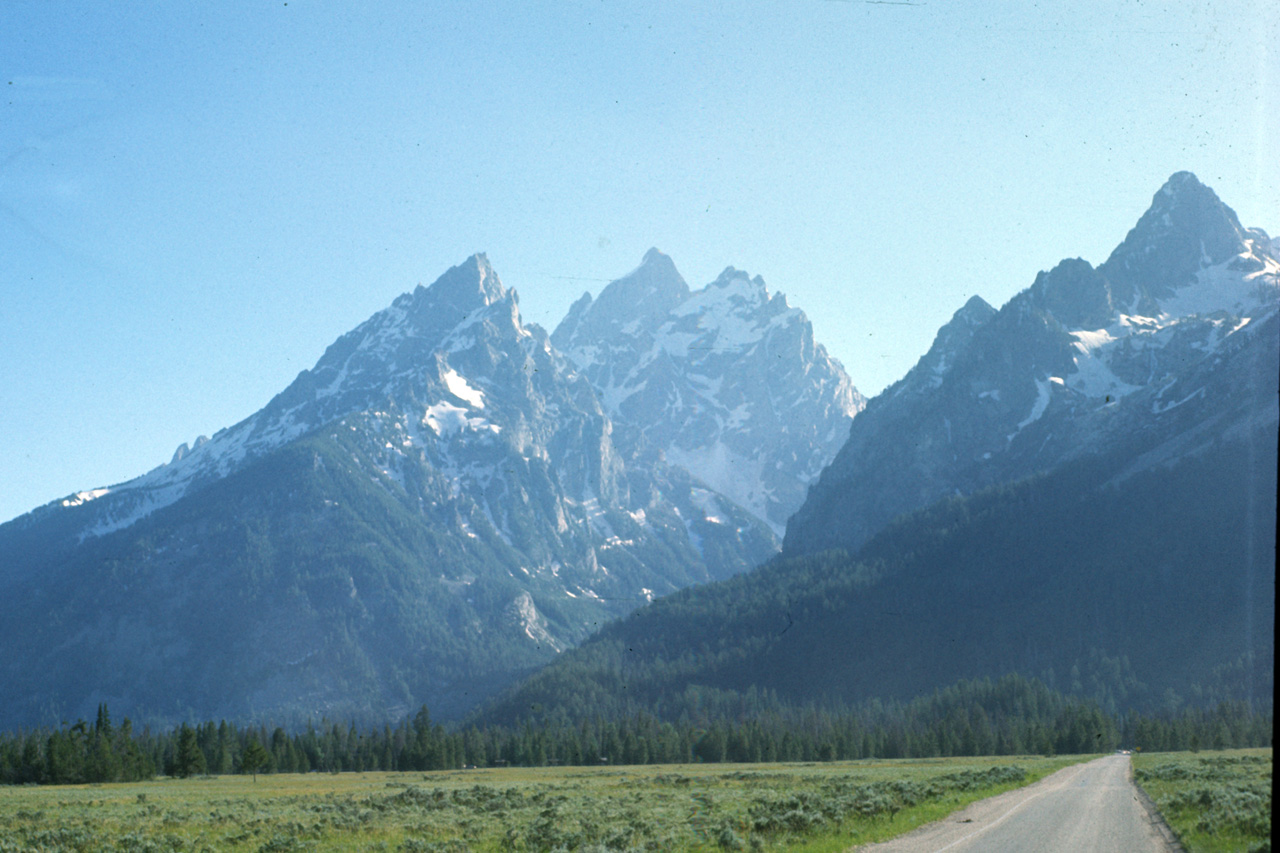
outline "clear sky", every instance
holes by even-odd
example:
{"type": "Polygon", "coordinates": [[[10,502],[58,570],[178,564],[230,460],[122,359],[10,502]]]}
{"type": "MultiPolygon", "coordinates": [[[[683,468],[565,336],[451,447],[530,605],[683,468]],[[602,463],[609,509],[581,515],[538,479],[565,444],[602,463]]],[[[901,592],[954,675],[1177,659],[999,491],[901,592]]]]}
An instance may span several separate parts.
{"type": "Polygon", "coordinates": [[[474,252],[485,250],[506,285],[518,288],[525,319],[552,329],[576,297],[630,271],[651,245],[668,253],[694,288],[733,264],[789,295],[864,393],[874,394],[908,370],[951,314],[976,292],[997,307],[1065,256],[1102,262],[1172,172],[1191,169],[1250,225],[1280,230],[1280,7],[1272,0],[1193,2],[995,2],[819,0],[768,2],[322,3],[318,2],[118,3],[0,2],[0,522],[73,491],[124,481],[168,460],[176,446],[250,416],[346,330],[474,252]]]}

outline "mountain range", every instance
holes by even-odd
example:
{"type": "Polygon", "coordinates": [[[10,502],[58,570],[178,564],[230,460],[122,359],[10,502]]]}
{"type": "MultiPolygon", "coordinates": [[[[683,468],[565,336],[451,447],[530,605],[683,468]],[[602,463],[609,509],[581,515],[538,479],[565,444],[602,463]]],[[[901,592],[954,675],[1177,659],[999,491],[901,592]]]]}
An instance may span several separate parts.
{"type": "Polygon", "coordinates": [[[128,482],[77,492],[0,526],[0,727],[49,723],[91,714],[99,702],[142,721],[208,718],[294,722],[323,716],[381,722],[427,703],[439,719],[646,712],[672,717],[740,703],[799,705],[913,697],[965,679],[1019,673],[1120,709],[1269,695],[1273,665],[1276,449],[1280,410],[1280,245],[1249,227],[1190,173],[1176,173],[1105,263],[1065,260],[997,310],[976,296],[960,308],[911,372],[868,402],[818,342],[805,315],[761,279],[731,267],[702,289],[690,289],[669,257],[651,249],[634,271],[575,303],[552,334],[522,320],[516,292],[503,285],[483,254],[473,256],[344,334],[277,396],[240,423],[179,447],[170,461],[128,482]]]}
{"type": "Polygon", "coordinates": [[[522,322],[516,295],[479,254],[396,301],[330,345],[320,359],[259,411],[230,428],[178,448],[170,462],[126,483],[78,492],[0,526],[0,673],[6,686],[2,723],[32,723],[88,714],[99,701],[142,718],[354,716],[381,720],[426,702],[442,717],[456,716],[617,617],[659,595],[747,570],[777,552],[781,518],[798,506],[806,485],[838,450],[860,399],[841,367],[814,343],[807,318],[756,280],[747,289],[712,285],[692,295],[669,259],[654,249],[635,272],[606,288],[590,311],[578,304],[558,334],[579,318],[567,358],[542,329],[522,322]],[[754,475],[726,479],[697,454],[696,430],[711,429],[739,454],[761,453],[754,475]],[[616,371],[635,370],[651,382],[648,396],[620,393],[583,354],[592,346],[609,353],[616,371]],[[671,436],[648,428],[672,414],[703,413],[671,436]],[[731,341],[738,349],[727,359],[689,353],[731,341]],[[640,331],[609,321],[641,314],[658,325],[640,331]],[[667,287],[677,300],[649,304],[648,283],[667,287]],[[693,319],[695,334],[672,330],[677,316],[693,319]],[[585,328],[599,326],[594,345],[585,328]]]}
{"type": "Polygon", "coordinates": [[[1177,173],[1156,193],[1151,206],[1102,266],[1067,259],[997,310],[975,296],[940,330],[930,350],[905,377],[871,400],[851,424],[849,438],[788,524],[782,557],[747,575],[682,591],[617,621],[490,705],[487,720],[510,722],[539,715],[652,712],[668,718],[701,717],[708,707],[736,709],[913,698],[967,680],[1017,673],[1099,701],[1110,710],[1167,710],[1189,701],[1270,701],[1274,669],[1277,443],[1280,415],[1280,273],[1276,244],[1261,230],[1243,228],[1228,207],[1189,173],[1177,173]]]}

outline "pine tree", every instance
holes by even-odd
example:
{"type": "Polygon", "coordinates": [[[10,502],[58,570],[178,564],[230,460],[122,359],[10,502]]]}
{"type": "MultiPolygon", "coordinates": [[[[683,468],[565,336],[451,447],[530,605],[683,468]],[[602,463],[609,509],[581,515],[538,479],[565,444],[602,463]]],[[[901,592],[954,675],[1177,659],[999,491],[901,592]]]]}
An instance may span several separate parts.
{"type": "Polygon", "coordinates": [[[256,784],[256,773],[267,765],[270,757],[266,750],[258,740],[256,736],[251,735],[243,750],[240,760],[240,773],[252,773],[256,784]]]}
{"type": "Polygon", "coordinates": [[[175,775],[185,778],[206,772],[206,759],[199,746],[196,731],[184,723],[180,728],[174,764],[175,775]]]}

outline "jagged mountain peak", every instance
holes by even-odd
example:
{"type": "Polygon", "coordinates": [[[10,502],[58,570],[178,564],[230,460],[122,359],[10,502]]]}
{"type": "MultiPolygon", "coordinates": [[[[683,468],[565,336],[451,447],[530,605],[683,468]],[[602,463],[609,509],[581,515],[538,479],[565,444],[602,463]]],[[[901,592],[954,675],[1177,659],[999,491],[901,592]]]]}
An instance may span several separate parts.
{"type": "MultiPolygon", "coordinates": [[[[796,320],[805,321],[803,313],[787,306],[785,296],[779,293],[771,296],[763,278],[758,275],[752,277],[748,272],[729,266],[714,281],[694,292],[675,310],[675,315],[686,316],[711,312],[736,318],[753,326],[788,310],[794,310],[796,320]]],[[[752,338],[758,337],[760,333],[749,333],[744,327],[739,334],[747,334],[752,338]]]]}
{"type": "Polygon", "coordinates": [[[654,247],[649,249],[642,258],[641,264],[625,276],[609,284],[601,293],[598,301],[607,303],[616,301],[620,306],[628,304],[636,310],[646,314],[652,313],[676,300],[683,298],[688,295],[688,286],[670,257],[654,247]]]}
{"type": "Polygon", "coordinates": [[[1234,211],[1220,200],[1214,191],[1200,182],[1189,172],[1177,172],[1154,195],[1150,206],[1099,270],[1110,282],[1119,307],[1131,311],[1150,311],[1150,300],[1168,297],[1179,288],[1191,283],[1200,269],[1224,263],[1250,250],[1245,233],[1234,211]]]}
{"type": "Polygon", "coordinates": [[[758,275],[753,277],[747,272],[730,265],[725,268],[717,278],[708,287],[722,288],[740,280],[748,282],[762,292],[767,293],[766,285],[763,278],[758,275]]]}
{"type": "MultiPolygon", "coordinates": [[[[515,291],[505,288],[484,254],[478,253],[448,270],[428,286],[418,285],[415,289],[396,298],[389,307],[378,312],[329,346],[312,371],[314,380],[321,377],[344,378],[350,374],[354,359],[371,366],[400,364],[401,368],[421,358],[427,350],[439,345],[443,337],[476,320],[494,305],[504,324],[519,332],[520,322],[515,291]]],[[[329,393],[339,390],[335,385],[329,393]]]]}
{"type": "Polygon", "coordinates": [[[1191,171],[1180,171],[1173,174],[1157,192],[1153,198],[1153,208],[1174,209],[1180,207],[1215,207],[1222,204],[1213,189],[1200,182],[1191,171]]]}
{"type": "Polygon", "coordinates": [[[967,300],[965,304],[953,314],[952,318],[948,325],[957,323],[972,327],[983,324],[996,313],[996,309],[980,296],[975,294],[967,300]]]}
{"type": "Polygon", "coordinates": [[[575,342],[597,341],[611,337],[626,329],[642,325],[646,318],[662,316],[689,296],[689,288],[670,257],[652,247],[644,255],[641,264],[625,276],[608,284],[594,301],[588,292],[572,305],[569,312],[553,332],[551,339],[555,346],[567,352],[575,347],[575,342]]]}
{"type": "Polygon", "coordinates": [[[642,258],[641,267],[652,266],[659,266],[668,267],[674,270],[674,263],[669,256],[656,247],[650,247],[645,253],[642,258]]]}
{"type": "Polygon", "coordinates": [[[1028,298],[1035,307],[1048,311],[1063,327],[1096,329],[1108,325],[1113,318],[1115,310],[1110,283],[1088,262],[1079,258],[1062,260],[1051,271],[1039,273],[1028,293],[1028,298]]]}
{"type": "Polygon", "coordinates": [[[909,391],[919,391],[938,387],[955,363],[958,357],[969,345],[976,331],[997,315],[997,310],[979,296],[974,295],[939,329],[930,348],[903,379],[886,389],[884,396],[889,397],[909,391]]]}
{"type": "Polygon", "coordinates": [[[414,302],[421,305],[428,305],[435,311],[452,309],[463,314],[482,308],[506,298],[509,292],[503,285],[484,253],[476,253],[457,266],[452,267],[428,287],[419,286],[413,293],[414,302]]]}
{"type": "Polygon", "coordinates": [[[692,294],[690,299],[679,309],[679,313],[690,313],[720,305],[716,310],[732,312],[742,317],[761,322],[785,313],[794,312],[794,319],[800,322],[808,322],[801,311],[790,306],[785,295],[781,292],[770,293],[764,280],[760,275],[752,276],[746,271],[729,266],[712,282],[692,294]]]}
{"type": "Polygon", "coordinates": [[[790,307],[782,293],[770,294],[763,279],[729,265],[714,282],[691,292],[665,256],[652,249],[639,269],[607,286],[594,303],[588,295],[576,302],[551,339],[589,380],[617,429],[616,442],[625,452],[641,455],[657,450],[672,464],[747,511],[781,534],[787,516],[799,505],[808,486],[846,436],[849,420],[865,403],[841,368],[813,338],[812,326],[801,310],[790,307]]]}

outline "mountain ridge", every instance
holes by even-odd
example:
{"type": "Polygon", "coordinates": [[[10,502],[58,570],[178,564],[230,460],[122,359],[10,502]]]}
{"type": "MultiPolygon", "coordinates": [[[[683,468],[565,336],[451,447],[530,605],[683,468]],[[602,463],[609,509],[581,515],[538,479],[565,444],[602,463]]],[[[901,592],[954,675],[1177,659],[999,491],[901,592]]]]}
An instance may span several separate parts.
{"type": "MultiPolygon", "coordinates": [[[[940,331],[928,354],[903,378],[872,400],[851,426],[850,438],[810,491],[809,499],[789,522],[783,552],[792,555],[836,546],[853,550],[893,517],[954,493],[967,494],[997,483],[1014,481],[1083,453],[1101,452],[1129,440],[1127,433],[1164,433],[1172,441],[1188,413],[1175,411],[1163,395],[1177,393],[1193,364],[1214,358],[1237,335],[1249,339],[1280,310],[1280,265],[1263,230],[1241,228],[1233,212],[1189,173],[1176,173],[1154,197],[1152,205],[1102,267],[1080,259],[1062,261],[996,311],[965,307],[940,331]],[[1185,224],[1206,223],[1214,251],[1202,250],[1203,239],[1185,224]],[[1178,245],[1171,261],[1164,258],[1170,240],[1178,245]]],[[[1195,400],[1175,398],[1199,410],[1199,419],[1213,419],[1208,387],[1195,400]]]]}
{"type": "MultiPolygon", "coordinates": [[[[556,350],[544,329],[522,321],[517,293],[505,287],[483,254],[475,254],[425,287],[420,285],[335,340],[310,368],[240,423],[177,449],[169,462],[125,483],[80,492],[0,526],[0,584],[8,604],[0,609],[2,676],[20,693],[5,711],[23,721],[87,712],[97,700],[142,719],[201,714],[348,714],[373,718],[426,700],[443,717],[458,716],[490,693],[572,646],[601,624],[661,594],[745,570],[777,552],[778,541],[764,522],[638,441],[619,451],[612,422],[586,377],[556,350]],[[39,629],[18,630],[35,618],[39,629]]],[[[654,251],[643,264],[650,273],[675,265],[654,251]]]]}

